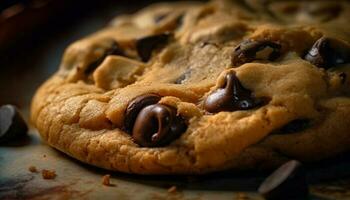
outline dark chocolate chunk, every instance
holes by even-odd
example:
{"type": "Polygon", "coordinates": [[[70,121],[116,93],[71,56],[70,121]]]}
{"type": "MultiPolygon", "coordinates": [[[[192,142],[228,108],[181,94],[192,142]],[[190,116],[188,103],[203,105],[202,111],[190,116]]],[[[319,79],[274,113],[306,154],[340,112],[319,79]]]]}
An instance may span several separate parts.
{"type": "Polygon", "coordinates": [[[166,44],[167,42],[168,44],[169,39],[172,34],[168,32],[164,32],[166,33],[163,33],[146,37],[140,39],[136,41],[136,49],[139,56],[143,62],[147,62],[151,57],[154,50],[160,48],[166,44]]]}
{"type": "Polygon", "coordinates": [[[280,56],[281,45],[277,44],[277,43],[265,40],[263,41],[259,41],[245,40],[236,47],[233,52],[231,61],[233,66],[239,66],[246,63],[256,60],[267,60],[272,61],[276,59],[280,56]]]}
{"type": "Polygon", "coordinates": [[[142,109],[138,115],[135,122],[132,133],[132,136],[135,142],[141,146],[146,147],[156,147],[163,146],[168,144],[180,136],[186,130],[187,126],[184,120],[181,116],[177,116],[177,112],[175,108],[160,104],[156,104],[154,105],[150,105],[142,109]]]}
{"type": "Polygon", "coordinates": [[[6,143],[13,142],[18,139],[25,137],[27,134],[28,128],[26,123],[19,112],[15,106],[11,105],[4,105],[0,107],[0,143],[6,143]]]}
{"type": "Polygon", "coordinates": [[[125,113],[124,126],[124,128],[127,132],[131,133],[134,125],[135,119],[136,121],[137,116],[142,109],[147,106],[158,103],[158,101],[162,98],[158,95],[154,94],[146,94],[136,98],[129,103],[125,113]]]}
{"type": "Polygon", "coordinates": [[[246,110],[251,109],[261,104],[263,102],[259,99],[252,98],[251,92],[243,87],[234,72],[229,72],[226,76],[224,85],[223,85],[208,96],[204,102],[204,107],[208,112],[215,113],[222,111],[227,111],[246,110]]]}
{"type": "Polygon", "coordinates": [[[332,67],[336,67],[338,65],[344,64],[350,62],[350,46],[339,40],[338,40],[331,38],[326,37],[322,37],[316,41],[312,47],[304,57],[304,59],[308,61],[314,65],[321,68],[328,69],[332,67]]]}
{"type": "Polygon", "coordinates": [[[290,122],[274,133],[275,134],[287,134],[296,133],[304,130],[310,127],[311,123],[309,119],[297,119],[290,122]]]}
{"type": "Polygon", "coordinates": [[[293,160],[284,164],[275,171],[268,177],[263,182],[258,189],[258,192],[264,196],[268,200],[278,200],[282,199],[289,200],[299,200],[308,199],[309,192],[307,183],[306,178],[306,172],[301,163],[295,160],[293,160]]]}
{"type": "Polygon", "coordinates": [[[95,61],[91,63],[87,67],[85,71],[85,74],[89,74],[93,72],[104,60],[107,56],[112,55],[117,55],[124,56],[124,52],[120,46],[116,41],[114,41],[111,46],[110,48],[106,49],[104,53],[100,58],[95,61]]]}

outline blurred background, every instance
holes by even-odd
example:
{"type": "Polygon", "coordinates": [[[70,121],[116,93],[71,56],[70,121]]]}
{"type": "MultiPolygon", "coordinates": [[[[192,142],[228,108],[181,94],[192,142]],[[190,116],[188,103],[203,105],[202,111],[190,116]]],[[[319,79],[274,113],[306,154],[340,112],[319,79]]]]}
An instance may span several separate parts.
{"type": "Polygon", "coordinates": [[[57,70],[59,64],[64,50],[68,45],[76,40],[96,31],[101,28],[107,25],[109,21],[118,14],[134,12],[150,3],[157,2],[156,0],[47,0],[0,0],[0,105],[9,103],[17,105],[18,107],[26,110],[29,104],[35,89],[53,73],[57,70]]]}

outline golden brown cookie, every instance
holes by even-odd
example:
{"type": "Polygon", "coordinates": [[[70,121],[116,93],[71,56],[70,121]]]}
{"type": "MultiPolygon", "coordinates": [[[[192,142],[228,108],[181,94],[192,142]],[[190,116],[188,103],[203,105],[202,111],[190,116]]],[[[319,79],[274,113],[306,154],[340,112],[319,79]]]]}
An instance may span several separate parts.
{"type": "Polygon", "coordinates": [[[347,24],[350,14],[350,3],[346,1],[269,1],[263,4],[253,0],[239,1],[218,0],[207,3],[190,2],[157,4],[144,9],[133,15],[119,16],[106,28],[69,46],[65,53],[59,70],[39,88],[32,101],[31,118],[44,140],[50,145],[81,161],[107,169],[140,174],[198,174],[227,169],[247,169],[272,167],[292,158],[307,162],[315,161],[350,150],[350,63],[350,31],[347,24]]]}

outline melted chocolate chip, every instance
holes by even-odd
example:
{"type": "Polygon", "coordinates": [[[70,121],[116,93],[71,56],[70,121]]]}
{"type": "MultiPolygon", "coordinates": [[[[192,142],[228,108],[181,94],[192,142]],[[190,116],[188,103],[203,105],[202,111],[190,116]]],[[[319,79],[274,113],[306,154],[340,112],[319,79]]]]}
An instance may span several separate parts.
{"type": "Polygon", "coordinates": [[[305,56],[304,59],[308,61],[314,65],[321,68],[328,69],[332,67],[336,67],[338,65],[344,64],[350,62],[350,46],[339,40],[334,39],[326,37],[322,37],[316,41],[312,47],[305,56]]]}
{"type": "Polygon", "coordinates": [[[208,112],[215,113],[222,111],[227,111],[246,110],[251,109],[261,104],[263,102],[259,99],[254,99],[251,94],[251,91],[247,90],[242,86],[234,72],[231,72],[226,75],[225,80],[225,84],[221,87],[209,95],[204,102],[204,107],[208,112]]]}
{"type": "Polygon", "coordinates": [[[124,129],[130,133],[132,130],[137,116],[142,109],[147,106],[154,104],[155,104],[162,98],[158,95],[154,94],[146,94],[136,98],[129,103],[125,113],[124,125],[124,129]]]}
{"type": "Polygon", "coordinates": [[[160,48],[168,42],[171,35],[171,33],[165,32],[167,33],[163,33],[156,35],[154,35],[142,38],[138,40],[137,39],[136,46],[137,52],[139,56],[143,62],[147,62],[151,57],[154,50],[160,48]]]}
{"type": "Polygon", "coordinates": [[[16,140],[24,137],[27,136],[28,127],[27,126],[24,120],[19,112],[15,106],[11,105],[5,105],[0,107],[0,143],[4,143],[15,142],[12,140],[16,140]]]}
{"type": "Polygon", "coordinates": [[[177,116],[177,111],[173,108],[165,105],[159,104],[150,105],[142,109],[138,115],[135,122],[132,133],[133,138],[135,142],[141,146],[146,147],[154,147],[163,146],[168,144],[177,138],[186,130],[187,126],[184,121],[180,116],[177,116]]]}
{"type": "Polygon", "coordinates": [[[267,60],[272,61],[276,59],[280,56],[281,45],[278,44],[270,41],[264,40],[266,41],[257,41],[248,40],[244,41],[235,48],[232,54],[232,58],[231,61],[233,66],[239,66],[246,63],[256,60],[267,60]]]}
{"type": "Polygon", "coordinates": [[[104,60],[107,56],[112,55],[119,55],[123,56],[124,55],[124,51],[121,48],[118,43],[114,41],[111,46],[107,49],[106,49],[104,54],[98,59],[90,64],[89,65],[86,69],[85,72],[85,74],[89,74],[93,72],[104,60]]]}
{"type": "Polygon", "coordinates": [[[295,160],[293,160],[284,164],[275,171],[268,177],[265,180],[260,186],[257,190],[268,200],[279,200],[281,199],[292,200],[301,199],[299,200],[307,199],[309,192],[307,183],[306,178],[306,172],[301,163],[295,160]]]}
{"type": "Polygon", "coordinates": [[[304,130],[310,127],[311,123],[310,120],[306,119],[297,119],[290,122],[274,133],[275,134],[287,134],[296,133],[304,130]]]}

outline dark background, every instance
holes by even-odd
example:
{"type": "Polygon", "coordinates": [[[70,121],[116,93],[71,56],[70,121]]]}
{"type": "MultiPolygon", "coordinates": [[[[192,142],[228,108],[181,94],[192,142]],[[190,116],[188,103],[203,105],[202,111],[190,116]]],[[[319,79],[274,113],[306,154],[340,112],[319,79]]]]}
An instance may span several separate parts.
{"type": "Polygon", "coordinates": [[[30,104],[31,99],[35,89],[53,73],[57,70],[64,50],[70,43],[102,28],[107,25],[109,21],[118,14],[127,13],[131,13],[157,0],[136,1],[138,0],[40,0],[0,0],[0,105],[5,104],[14,104],[25,110],[30,104]]]}

